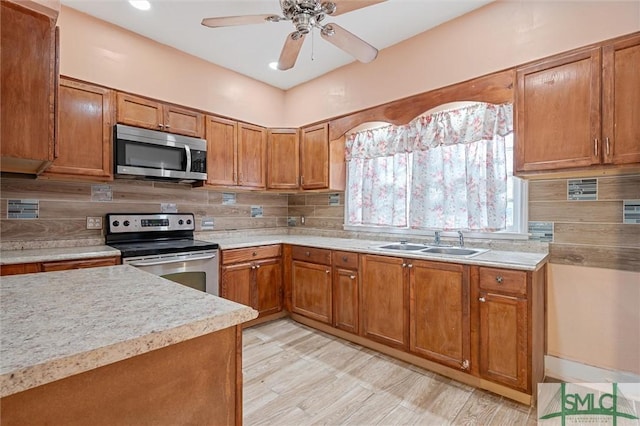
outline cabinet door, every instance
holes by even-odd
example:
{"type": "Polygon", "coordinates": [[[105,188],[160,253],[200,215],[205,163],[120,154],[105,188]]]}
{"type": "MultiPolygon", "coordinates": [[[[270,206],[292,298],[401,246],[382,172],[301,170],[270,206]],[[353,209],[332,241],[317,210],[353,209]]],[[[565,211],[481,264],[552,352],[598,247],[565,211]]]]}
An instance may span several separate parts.
{"type": "Polygon", "coordinates": [[[412,261],[413,266],[410,273],[410,350],[433,360],[452,367],[465,370],[469,369],[470,349],[469,308],[469,281],[468,266],[430,262],[412,261]]]}
{"type": "Polygon", "coordinates": [[[0,52],[1,72],[0,95],[0,132],[2,164],[1,172],[40,172],[42,165],[54,159],[54,108],[57,78],[56,45],[55,21],[50,18],[11,2],[2,1],[0,16],[1,47],[0,52]]]}
{"type": "Polygon", "coordinates": [[[238,185],[246,187],[265,189],[266,185],[266,129],[261,127],[240,123],[238,130],[238,172],[239,174],[238,185]]]}
{"type": "Polygon", "coordinates": [[[519,172],[548,170],[587,166],[600,163],[600,111],[601,59],[600,48],[596,47],[523,67],[517,70],[516,111],[515,170],[519,172]]]}
{"type": "Polygon", "coordinates": [[[527,314],[527,299],[520,298],[492,293],[480,292],[479,305],[480,327],[479,367],[480,375],[485,378],[525,391],[529,390],[527,381],[529,365],[528,349],[527,314]]]}
{"type": "Polygon", "coordinates": [[[220,296],[227,299],[237,302],[241,304],[255,308],[254,299],[252,296],[252,279],[253,271],[251,263],[240,263],[221,267],[220,296]]]}
{"type": "Polygon", "coordinates": [[[638,121],[640,114],[640,34],[603,47],[603,118],[604,158],[607,163],[619,164],[640,163],[640,125],[638,121]]]}
{"type": "Polygon", "coordinates": [[[337,267],[333,267],[333,326],[340,329],[356,334],[359,332],[358,321],[358,272],[355,270],[351,270],[337,267]]]}
{"type": "Polygon", "coordinates": [[[254,262],[255,270],[255,278],[254,301],[260,316],[280,312],[282,309],[282,260],[279,258],[275,259],[270,259],[254,262]]]}
{"type": "Polygon", "coordinates": [[[58,155],[55,161],[46,171],[44,175],[57,175],[80,176],[105,180],[113,179],[112,149],[112,128],[115,112],[115,95],[112,90],[101,87],[73,81],[62,78],[59,85],[58,118],[58,155]]]}
{"type": "Polygon", "coordinates": [[[299,261],[292,261],[292,286],[291,290],[292,298],[292,312],[309,317],[309,318],[329,324],[331,324],[332,318],[331,271],[329,266],[299,261]]]}
{"type": "Polygon", "coordinates": [[[299,138],[297,129],[269,129],[267,140],[267,189],[297,189],[299,177],[299,138]]]}
{"type": "Polygon", "coordinates": [[[206,123],[207,155],[207,183],[213,185],[221,185],[228,186],[236,184],[237,156],[236,146],[238,123],[234,121],[212,116],[206,116],[206,123]]]}
{"type": "Polygon", "coordinates": [[[300,150],[300,170],[301,180],[300,185],[302,189],[319,189],[328,188],[329,157],[328,123],[318,125],[301,129],[300,150]]]}
{"type": "Polygon", "coordinates": [[[163,114],[164,130],[168,132],[201,138],[204,138],[204,116],[201,112],[170,105],[163,105],[163,114]]]}
{"type": "Polygon", "coordinates": [[[409,317],[408,306],[409,295],[408,288],[407,264],[403,259],[383,256],[367,255],[361,257],[361,304],[360,308],[361,328],[361,335],[395,347],[408,348],[408,321],[409,317]]]}
{"type": "Polygon", "coordinates": [[[125,93],[117,92],[117,121],[123,124],[157,130],[164,130],[164,122],[162,106],[160,103],[147,99],[125,93]]]}

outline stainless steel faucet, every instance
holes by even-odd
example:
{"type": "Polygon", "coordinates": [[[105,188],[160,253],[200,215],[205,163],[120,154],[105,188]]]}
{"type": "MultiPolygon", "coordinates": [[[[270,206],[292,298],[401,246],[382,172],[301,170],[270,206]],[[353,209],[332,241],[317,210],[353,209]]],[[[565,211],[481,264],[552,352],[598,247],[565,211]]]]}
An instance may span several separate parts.
{"type": "Polygon", "coordinates": [[[458,232],[459,242],[459,247],[464,247],[464,237],[462,232],[460,231],[456,231],[458,232]]]}
{"type": "Polygon", "coordinates": [[[441,231],[435,231],[434,234],[434,245],[439,246],[441,243],[441,231]]]}

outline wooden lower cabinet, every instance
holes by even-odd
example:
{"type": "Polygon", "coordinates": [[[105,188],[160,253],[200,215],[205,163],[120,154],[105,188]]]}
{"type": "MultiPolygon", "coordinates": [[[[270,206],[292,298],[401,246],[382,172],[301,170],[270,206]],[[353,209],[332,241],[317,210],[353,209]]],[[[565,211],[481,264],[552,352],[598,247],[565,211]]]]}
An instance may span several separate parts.
{"type": "Polygon", "coordinates": [[[411,351],[432,360],[451,367],[467,371],[470,367],[470,335],[469,312],[469,281],[468,266],[447,263],[420,261],[412,261],[410,271],[410,335],[409,342],[411,351]]]}
{"type": "Polygon", "coordinates": [[[220,296],[251,307],[259,311],[259,317],[282,311],[283,300],[282,291],[282,262],[280,245],[270,245],[243,249],[223,250],[222,257],[220,296]]]}
{"type": "Polygon", "coordinates": [[[67,260],[47,262],[39,262],[19,264],[0,265],[0,276],[15,275],[20,274],[40,272],[48,272],[87,268],[106,266],[112,266],[120,264],[120,257],[115,257],[95,258],[87,259],[67,260]]]}
{"type": "Polygon", "coordinates": [[[490,390],[527,404],[534,403],[538,384],[544,380],[545,304],[546,265],[535,271],[527,271],[466,265],[460,264],[337,251],[332,251],[332,261],[328,260],[327,250],[293,246],[287,257],[287,282],[291,287],[287,302],[293,318],[305,324],[437,372],[468,384],[490,390]]]}
{"type": "Polygon", "coordinates": [[[361,335],[393,347],[408,349],[409,319],[409,291],[408,287],[409,265],[404,259],[392,257],[372,255],[363,255],[361,259],[361,302],[360,307],[361,335]]]}
{"type": "Polygon", "coordinates": [[[127,425],[242,425],[242,334],[240,326],[235,326],[171,345],[11,395],[0,398],[1,421],[2,425],[127,425]]]}
{"type": "Polygon", "coordinates": [[[527,362],[527,341],[528,337],[527,328],[527,299],[504,295],[481,292],[479,308],[480,325],[479,368],[482,377],[527,391],[527,375],[528,371],[527,362]]]}
{"type": "Polygon", "coordinates": [[[291,308],[292,312],[300,314],[324,323],[332,324],[332,296],[331,267],[326,265],[294,260],[292,264],[292,284],[291,289],[292,299],[291,308]]]}

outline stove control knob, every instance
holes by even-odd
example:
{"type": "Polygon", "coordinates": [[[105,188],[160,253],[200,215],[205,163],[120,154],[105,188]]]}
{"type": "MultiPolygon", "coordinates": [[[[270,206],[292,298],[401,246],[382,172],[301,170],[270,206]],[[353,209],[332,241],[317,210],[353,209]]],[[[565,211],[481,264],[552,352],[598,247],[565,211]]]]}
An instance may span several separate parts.
{"type": "Polygon", "coordinates": [[[189,226],[192,222],[191,219],[187,219],[187,223],[189,226]]]}
{"type": "Polygon", "coordinates": [[[112,226],[117,227],[120,225],[120,222],[116,220],[112,222],[112,226]]]}
{"type": "Polygon", "coordinates": [[[127,227],[131,224],[130,223],[128,220],[125,220],[123,223],[124,226],[127,227]]]}
{"type": "Polygon", "coordinates": [[[184,222],[181,218],[178,222],[179,225],[183,225],[184,223],[184,222]]]}

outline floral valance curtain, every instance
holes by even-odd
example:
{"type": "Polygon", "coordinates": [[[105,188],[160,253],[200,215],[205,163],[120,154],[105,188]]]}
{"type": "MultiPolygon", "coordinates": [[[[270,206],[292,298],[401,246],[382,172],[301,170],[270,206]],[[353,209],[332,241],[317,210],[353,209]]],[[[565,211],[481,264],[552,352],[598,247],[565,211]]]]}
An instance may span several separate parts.
{"type": "Polygon", "coordinates": [[[348,164],[347,224],[356,225],[407,226],[414,228],[477,230],[483,231],[504,229],[506,222],[506,162],[504,137],[513,131],[512,104],[497,105],[475,102],[473,105],[420,116],[405,126],[391,126],[351,134],[346,143],[346,156],[348,164]]]}

